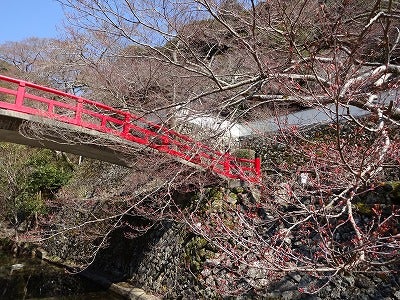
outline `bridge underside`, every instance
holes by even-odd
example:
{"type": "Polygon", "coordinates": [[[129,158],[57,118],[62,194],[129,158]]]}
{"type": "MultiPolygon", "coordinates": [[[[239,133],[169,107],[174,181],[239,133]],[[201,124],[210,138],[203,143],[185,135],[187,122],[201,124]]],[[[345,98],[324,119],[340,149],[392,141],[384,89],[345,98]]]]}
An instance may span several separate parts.
{"type": "MultiPolygon", "coordinates": [[[[155,150],[145,146],[128,142],[120,138],[92,130],[48,119],[12,111],[0,109],[0,141],[7,142],[60,151],[128,167],[131,165],[128,163],[138,155],[149,155],[149,152],[154,152],[155,150]],[[26,128],[33,127],[33,134],[26,134],[26,128]]],[[[204,169],[192,163],[176,157],[174,159],[183,164],[204,172],[204,169]]]]}
{"type": "MultiPolygon", "coordinates": [[[[43,126],[43,119],[14,112],[0,109],[0,141],[26,145],[35,147],[44,148],[65,152],[124,166],[128,166],[127,161],[122,159],[127,151],[117,151],[123,149],[132,148],[132,145],[128,145],[123,141],[92,130],[90,130],[67,124],[61,124],[60,122],[49,120],[43,126]],[[22,133],[21,128],[26,127],[26,122],[30,122],[45,131],[62,132],[67,133],[64,135],[61,134],[57,135],[53,134],[39,133],[32,137],[22,133]]],[[[138,152],[140,149],[136,149],[138,152]]]]}

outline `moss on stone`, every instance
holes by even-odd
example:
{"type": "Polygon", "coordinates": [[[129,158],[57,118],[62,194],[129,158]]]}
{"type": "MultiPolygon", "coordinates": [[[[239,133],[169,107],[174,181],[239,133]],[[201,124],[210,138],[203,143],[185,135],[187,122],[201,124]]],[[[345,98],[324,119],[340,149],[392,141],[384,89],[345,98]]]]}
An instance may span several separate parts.
{"type": "Polygon", "coordinates": [[[390,187],[391,187],[391,191],[388,194],[389,197],[393,204],[400,204],[400,181],[389,181],[391,182],[387,182],[384,184],[390,187]]]}
{"type": "Polygon", "coordinates": [[[200,236],[197,236],[192,238],[189,242],[186,243],[185,247],[184,258],[187,265],[189,265],[192,272],[197,272],[201,270],[203,266],[207,259],[213,258],[216,254],[211,249],[211,247],[206,239],[200,236]]]}
{"type": "Polygon", "coordinates": [[[222,212],[224,208],[225,204],[224,202],[225,194],[223,189],[221,188],[214,188],[210,190],[208,200],[208,206],[207,208],[212,211],[218,212],[222,212]]]}
{"type": "Polygon", "coordinates": [[[245,191],[243,187],[239,186],[240,187],[236,187],[232,189],[232,192],[236,194],[244,193],[244,191],[245,191]]]}
{"type": "Polygon", "coordinates": [[[250,149],[242,148],[240,149],[236,149],[233,153],[233,155],[239,158],[250,159],[254,159],[255,155],[255,151],[250,149]]]}
{"type": "Polygon", "coordinates": [[[359,214],[364,215],[369,215],[367,216],[373,215],[372,205],[361,202],[358,202],[354,204],[354,206],[359,214]]]}

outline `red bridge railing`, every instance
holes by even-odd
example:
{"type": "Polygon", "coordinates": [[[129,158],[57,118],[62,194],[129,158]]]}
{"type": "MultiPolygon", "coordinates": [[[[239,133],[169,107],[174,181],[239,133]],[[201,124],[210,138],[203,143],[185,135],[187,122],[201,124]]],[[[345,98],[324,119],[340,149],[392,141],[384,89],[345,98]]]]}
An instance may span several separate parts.
{"type": "Polygon", "coordinates": [[[168,128],[162,125],[151,122],[130,112],[122,111],[100,103],[54,89],[21,80],[0,75],[0,81],[7,82],[0,87],[0,94],[12,95],[0,97],[0,108],[50,119],[116,136],[125,140],[140,144],[174,156],[231,179],[238,179],[253,183],[259,183],[261,176],[261,163],[260,158],[250,159],[238,158],[228,153],[224,153],[213,149],[206,145],[168,128]]]}

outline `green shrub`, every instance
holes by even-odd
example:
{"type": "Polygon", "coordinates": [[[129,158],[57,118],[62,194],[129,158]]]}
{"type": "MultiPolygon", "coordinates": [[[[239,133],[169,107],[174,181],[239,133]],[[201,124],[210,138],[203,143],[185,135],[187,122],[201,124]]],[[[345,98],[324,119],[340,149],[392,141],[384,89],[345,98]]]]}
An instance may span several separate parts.
{"type": "Polygon", "coordinates": [[[7,216],[14,223],[19,223],[33,215],[37,215],[46,211],[45,200],[54,198],[59,189],[68,182],[72,175],[73,169],[63,156],[59,156],[53,151],[46,149],[39,149],[18,145],[6,143],[0,143],[0,198],[4,207],[3,216],[7,216]]]}

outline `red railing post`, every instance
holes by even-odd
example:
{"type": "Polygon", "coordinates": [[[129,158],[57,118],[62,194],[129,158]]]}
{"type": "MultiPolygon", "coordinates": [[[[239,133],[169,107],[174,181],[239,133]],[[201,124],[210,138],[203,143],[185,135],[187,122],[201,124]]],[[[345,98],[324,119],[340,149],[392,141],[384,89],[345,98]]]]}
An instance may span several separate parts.
{"type": "Polygon", "coordinates": [[[80,96],[76,101],[77,101],[76,104],[75,119],[77,124],[80,125],[82,124],[82,116],[83,104],[83,100],[80,96]]]}
{"type": "Polygon", "coordinates": [[[131,126],[130,128],[131,115],[128,112],[127,114],[126,112],[123,126],[123,130],[122,132],[123,136],[127,136],[129,134],[131,126]]]}
{"type": "Polygon", "coordinates": [[[261,178],[261,158],[259,153],[257,151],[255,154],[254,165],[255,173],[257,177],[261,178]]]}
{"type": "Polygon", "coordinates": [[[25,90],[26,84],[24,81],[20,81],[17,90],[16,100],[15,103],[17,107],[22,107],[23,105],[24,98],[25,94],[25,90]]]}
{"type": "Polygon", "coordinates": [[[228,178],[230,174],[231,176],[231,163],[228,155],[226,153],[224,156],[223,168],[224,166],[224,174],[227,175],[228,178]]]}

